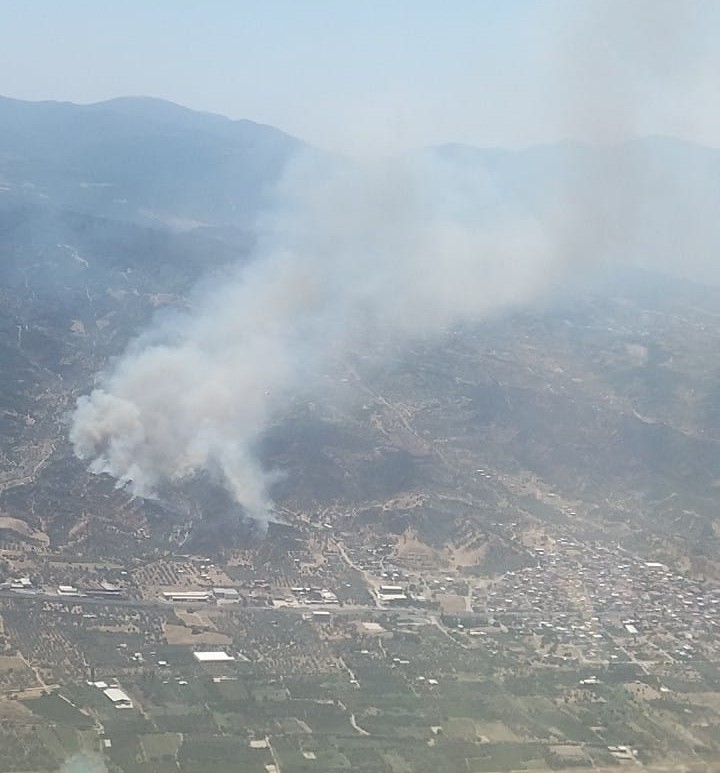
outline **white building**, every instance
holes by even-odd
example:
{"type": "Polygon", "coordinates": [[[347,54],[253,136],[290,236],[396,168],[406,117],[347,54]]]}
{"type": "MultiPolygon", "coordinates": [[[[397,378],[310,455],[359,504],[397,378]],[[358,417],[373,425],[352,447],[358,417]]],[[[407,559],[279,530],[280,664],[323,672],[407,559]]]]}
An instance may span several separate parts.
{"type": "Polygon", "coordinates": [[[233,601],[237,601],[239,598],[239,592],[236,588],[218,587],[214,587],[213,592],[214,596],[218,599],[233,601]]]}
{"type": "Polygon", "coordinates": [[[232,662],[236,659],[224,651],[198,651],[193,653],[194,658],[199,662],[204,663],[227,663],[232,662]]]}
{"type": "Polygon", "coordinates": [[[210,594],[206,591],[169,591],[167,592],[163,592],[163,597],[167,600],[175,602],[206,602],[210,600],[210,594]]]}
{"type": "Polygon", "coordinates": [[[115,708],[121,709],[126,708],[130,709],[133,708],[133,703],[129,696],[121,689],[117,687],[108,687],[102,691],[113,704],[115,708]]]}

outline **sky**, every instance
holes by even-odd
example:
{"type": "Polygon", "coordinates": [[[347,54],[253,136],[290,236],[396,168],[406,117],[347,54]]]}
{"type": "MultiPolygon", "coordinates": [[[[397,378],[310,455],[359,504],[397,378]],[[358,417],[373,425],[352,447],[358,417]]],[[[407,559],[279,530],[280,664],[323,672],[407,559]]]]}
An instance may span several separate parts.
{"type": "Polygon", "coordinates": [[[0,95],[23,99],[93,102],[125,95],[144,95],[164,98],[197,109],[268,123],[326,149],[355,153],[383,153],[448,142],[463,142],[483,146],[518,147],[564,139],[607,143],[650,134],[666,134],[720,147],[719,51],[713,35],[720,20],[720,3],[708,0],[444,0],[167,0],[0,0],[0,95]]]}

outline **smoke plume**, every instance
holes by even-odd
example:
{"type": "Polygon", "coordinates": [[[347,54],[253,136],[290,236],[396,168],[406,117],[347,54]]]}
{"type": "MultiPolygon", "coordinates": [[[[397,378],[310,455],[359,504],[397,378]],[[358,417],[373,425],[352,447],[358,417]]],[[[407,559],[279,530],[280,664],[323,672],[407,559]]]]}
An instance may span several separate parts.
{"type": "MultiPolygon", "coordinates": [[[[720,229],[716,216],[718,153],[658,140],[648,144],[629,143],[615,148],[560,147],[554,160],[549,149],[523,178],[513,166],[531,158],[521,155],[508,165],[510,183],[488,171],[503,160],[494,155],[487,164],[457,149],[376,163],[320,165],[308,160],[296,162],[285,176],[274,212],[265,221],[257,257],[222,285],[195,298],[190,312],[160,321],[103,374],[92,394],[79,398],[70,431],[76,454],[96,473],[108,473],[138,496],[152,497],[166,485],[206,471],[222,482],[251,517],[265,521],[272,509],[268,490],[277,472],[263,469],[255,451],[266,429],[296,394],[313,394],[325,359],[369,339],[437,333],[456,320],[472,321],[530,299],[564,270],[608,261],[628,262],[717,278],[716,255],[720,229]]],[[[663,104],[662,81],[694,82],[703,58],[682,56],[688,66],[677,67],[668,46],[683,54],[699,29],[696,17],[680,11],[681,4],[637,2],[628,16],[626,3],[614,2],[580,7],[567,16],[565,49],[552,73],[563,79],[565,103],[556,105],[559,137],[578,127],[605,142],[632,136],[645,109],[653,116],[663,104]]]]}
{"type": "Polygon", "coordinates": [[[107,773],[107,768],[101,757],[96,754],[84,753],[79,753],[74,755],[65,762],[61,768],[61,773],[107,773]]]}
{"type": "Polygon", "coordinates": [[[541,225],[531,218],[487,217],[482,179],[468,177],[452,165],[397,161],[374,165],[349,165],[320,173],[313,163],[299,163],[286,175],[279,197],[283,205],[265,223],[258,257],[223,285],[195,299],[192,312],[168,319],[131,344],[125,354],[100,379],[96,390],[78,400],[70,436],[77,454],[96,473],[108,473],[138,496],[152,497],[165,485],[207,470],[220,479],[251,517],[264,521],[272,508],[267,491],[275,473],[262,469],[254,450],[269,422],[298,391],[309,392],[326,356],[366,337],[439,332],[452,320],[477,318],[532,296],[548,279],[553,260],[541,225]]]}

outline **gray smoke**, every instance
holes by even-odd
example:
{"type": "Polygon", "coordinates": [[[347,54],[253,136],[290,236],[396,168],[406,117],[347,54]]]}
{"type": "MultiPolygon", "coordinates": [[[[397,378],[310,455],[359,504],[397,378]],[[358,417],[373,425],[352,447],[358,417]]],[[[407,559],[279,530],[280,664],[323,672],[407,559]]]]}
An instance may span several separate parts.
{"type": "Polygon", "coordinates": [[[477,191],[468,192],[469,180],[451,167],[395,161],[376,165],[350,166],[319,175],[313,165],[300,163],[287,174],[282,190],[283,207],[266,224],[261,255],[231,281],[198,299],[192,312],[165,322],[132,344],[89,396],[79,398],[70,435],[78,456],[89,461],[92,472],[110,474],[138,496],[152,497],[162,485],[208,470],[219,477],[252,517],[265,520],[271,507],[267,493],[273,474],[262,470],[253,450],[268,424],[298,390],[312,390],[313,378],[329,354],[366,335],[404,335],[440,331],[452,320],[477,318],[532,296],[547,281],[553,261],[550,246],[537,221],[499,218],[489,223],[477,191]]]}
{"type": "Polygon", "coordinates": [[[720,61],[720,52],[715,43],[717,25],[720,21],[720,6],[713,0],[586,0],[556,4],[553,28],[556,32],[543,76],[549,84],[547,98],[558,136],[571,136],[602,143],[613,143],[658,132],[697,139],[715,144],[718,122],[716,74],[720,61]]]}
{"type": "Polygon", "coordinates": [[[579,136],[598,143],[593,153],[578,153],[563,171],[564,186],[554,218],[555,240],[582,260],[630,263],[707,282],[720,280],[717,253],[720,242],[720,224],[717,213],[720,173],[720,152],[686,143],[669,141],[658,135],[658,126],[667,135],[705,138],[715,149],[720,125],[715,74],[720,66],[720,55],[714,32],[720,22],[720,5],[710,0],[591,0],[557,6],[560,19],[556,53],[544,75],[553,85],[550,96],[558,136],[579,136]]]}
{"type": "Polygon", "coordinates": [[[82,752],[74,755],[65,762],[59,771],[62,773],[107,773],[107,767],[102,759],[99,755],[82,752]]]}
{"type": "MultiPolygon", "coordinates": [[[[569,145],[561,155],[529,173],[528,189],[504,190],[488,164],[451,151],[373,164],[343,164],[329,171],[308,161],[295,164],[284,179],[275,213],[266,220],[257,259],[220,288],[195,299],[192,312],[162,322],[136,341],[99,381],[96,390],[78,401],[70,437],[77,453],[97,473],[108,473],[139,496],[152,497],[165,485],[207,471],[221,480],[252,517],[265,521],[272,507],[267,491],[276,473],[262,469],[255,452],[264,432],[297,393],[312,394],[326,359],[367,338],[438,333],[456,320],[473,321],[531,299],[561,272],[606,261],[626,262],[717,277],[716,247],[720,242],[720,222],[714,215],[718,197],[717,155],[710,174],[706,155],[659,142],[593,150],[569,145]]],[[[702,63],[687,42],[699,30],[694,11],[707,4],[609,0],[568,12],[566,44],[561,66],[568,101],[557,107],[559,137],[576,127],[595,127],[602,141],[629,136],[643,110],[658,111],[664,80],[685,83],[702,63]],[[692,67],[671,66],[672,51],[673,47],[692,67]]]]}

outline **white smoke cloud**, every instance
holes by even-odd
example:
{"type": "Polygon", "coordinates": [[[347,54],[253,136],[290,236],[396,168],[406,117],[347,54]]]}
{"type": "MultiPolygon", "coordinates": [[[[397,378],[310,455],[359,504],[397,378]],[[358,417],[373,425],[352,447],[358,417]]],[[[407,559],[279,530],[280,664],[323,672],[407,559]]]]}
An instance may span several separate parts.
{"type": "MultiPolygon", "coordinates": [[[[154,496],[164,486],[205,471],[219,478],[250,515],[264,521],[272,509],[268,491],[276,472],[263,470],[255,451],[266,429],[298,393],[313,394],[327,358],[368,338],[438,333],[454,321],[478,319],[534,297],[562,270],[611,261],[636,264],[720,281],[716,258],[720,235],[716,211],[718,158],[694,148],[659,142],[594,149],[571,147],[524,177],[511,171],[509,179],[528,184],[528,191],[497,190],[502,181],[460,152],[320,169],[311,161],[298,162],[287,172],[280,194],[281,205],[266,222],[258,257],[223,285],[196,298],[191,312],[164,321],[133,343],[99,380],[96,390],[78,400],[70,436],[76,452],[97,473],[108,473],[139,496],[154,496]]],[[[681,95],[707,79],[717,56],[707,20],[717,13],[707,1],[594,1],[587,4],[559,4],[553,55],[546,71],[549,110],[557,117],[557,136],[585,136],[604,142],[635,136],[668,101],[666,87],[681,95]]],[[[681,120],[693,122],[691,108],[681,120]]]]}
{"type": "Polygon", "coordinates": [[[299,163],[287,174],[281,190],[282,208],[266,222],[259,257],[224,285],[197,299],[191,312],[166,320],[134,343],[100,380],[96,390],[78,400],[70,435],[76,454],[96,473],[108,473],[138,496],[153,497],[163,486],[206,470],[217,476],[252,518],[266,520],[272,508],[267,489],[276,473],[262,469],[254,451],[267,426],[297,392],[310,393],[328,355],[364,338],[439,332],[454,320],[475,319],[530,298],[549,280],[555,261],[540,223],[530,218],[488,217],[485,181],[451,164],[395,162],[347,166],[319,173],[313,164],[299,163]]]}
{"type": "Polygon", "coordinates": [[[720,6],[713,0],[591,0],[563,2],[547,3],[545,20],[552,33],[538,38],[544,42],[544,56],[537,62],[542,71],[545,118],[552,129],[549,136],[566,136],[594,142],[611,143],[660,133],[712,144],[717,142],[719,112],[714,98],[709,95],[717,92],[715,73],[720,65],[720,52],[715,42],[715,31],[720,20],[720,6]]]}
{"type": "Polygon", "coordinates": [[[102,759],[99,755],[82,752],[74,755],[66,761],[60,769],[61,773],[107,773],[107,767],[102,759]]]}

